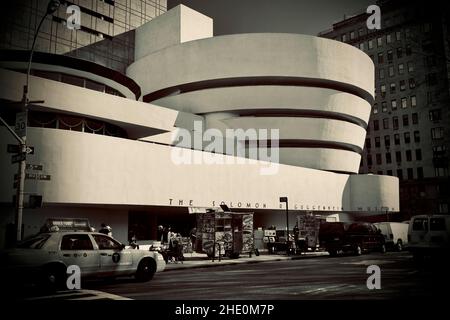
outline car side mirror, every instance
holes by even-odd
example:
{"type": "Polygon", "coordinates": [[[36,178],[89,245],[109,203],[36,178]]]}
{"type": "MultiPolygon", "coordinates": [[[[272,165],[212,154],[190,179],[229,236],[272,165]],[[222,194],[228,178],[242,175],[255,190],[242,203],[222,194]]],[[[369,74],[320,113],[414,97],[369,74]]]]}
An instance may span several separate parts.
{"type": "Polygon", "coordinates": [[[120,250],[124,250],[126,246],[124,245],[126,244],[121,244],[120,249],[120,250]]]}

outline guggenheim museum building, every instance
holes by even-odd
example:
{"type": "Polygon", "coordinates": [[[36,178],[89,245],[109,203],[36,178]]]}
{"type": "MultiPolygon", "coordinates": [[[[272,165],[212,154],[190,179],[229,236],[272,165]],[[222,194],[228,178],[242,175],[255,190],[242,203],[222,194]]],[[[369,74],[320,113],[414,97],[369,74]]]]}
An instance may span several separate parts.
{"type": "MultiPolygon", "coordinates": [[[[168,225],[183,233],[195,226],[195,213],[225,204],[233,211],[254,211],[254,226],[286,229],[285,203],[280,203],[280,197],[288,197],[291,229],[297,216],[310,211],[331,221],[346,221],[399,211],[399,182],[396,177],[358,174],[374,93],[374,66],[369,56],[355,47],[333,40],[298,34],[260,33],[214,36],[212,19],[181,4],[126,34],[99,42],[128,39],[133,53],[123,70],[83,58],[83,48],[64,54],[36,52],[33,58],[28,97],[33,101],[28,107],[27,144],[35,149],[27,157],[27,173],[23,222],[23,237],[36,233],[48,217],[88,218],[97,230],[103,222],[111,226],[115,238],[126,243],[130,233],[138,234],[138,240],[156,239],[157,225],[168,225]],[[32,208],[28,203],[31,196],[42,196],[42,203],[32,208]],[[245,136],[230,136],[234,132],[245,136]]],[[[0,55],[0,109],[2,117],[13,127],[22,96],[29,53],[25,50],[2,50],[0,55]]],[[[14,182],[18,168],[6,146],[17,143],[8,131],[0,128],[0,242],[3,247],[15,217],[13,198],[16,193],[14,182]]]]}

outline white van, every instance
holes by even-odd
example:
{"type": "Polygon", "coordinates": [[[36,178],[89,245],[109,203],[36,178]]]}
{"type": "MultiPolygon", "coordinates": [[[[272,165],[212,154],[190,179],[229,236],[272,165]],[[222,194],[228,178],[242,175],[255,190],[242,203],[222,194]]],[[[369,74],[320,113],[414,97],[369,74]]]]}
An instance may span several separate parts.
{"type": "Polygon", "coordinates": [[[450,253],[450,215],[419,215],[411,218],[408,233],[409,244],[408,249],[413,254],[415,259],[421,259],[423,256],[437,254],[442,255],[450,253]]]}
{"type": "Polygon", "coordinates": [[[381,222],[373,224],[381,231],[381,233],[384,235],[386,247],[392,249],[399,251],[402,251],[404,247],[406,247],[408,243],[408,232],[409,224],[405,223],[393,222],[381,222]]]}

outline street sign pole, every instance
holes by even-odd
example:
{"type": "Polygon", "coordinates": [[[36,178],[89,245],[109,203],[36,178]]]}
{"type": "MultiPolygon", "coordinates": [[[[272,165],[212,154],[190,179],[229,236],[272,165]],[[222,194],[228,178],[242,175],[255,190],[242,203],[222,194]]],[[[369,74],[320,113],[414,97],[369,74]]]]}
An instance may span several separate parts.
{"type": "MultiPolygon", "coordinates": [[[[22,238],[22,223],[23,213],[24,193],[25,175],[26,163],[26,159],[20,161],[19,165],[18,174],[19,175],[17,192],[16,197],[16,217],[15,221],[16,225],[16,240],[21,242],[22,238]]],[[[26,147],[25,143],[21,143],[20,145],[21,153],[26,152],[26,147]]],[[[23,140],[25,141],[26,136],[23,140]]]]}

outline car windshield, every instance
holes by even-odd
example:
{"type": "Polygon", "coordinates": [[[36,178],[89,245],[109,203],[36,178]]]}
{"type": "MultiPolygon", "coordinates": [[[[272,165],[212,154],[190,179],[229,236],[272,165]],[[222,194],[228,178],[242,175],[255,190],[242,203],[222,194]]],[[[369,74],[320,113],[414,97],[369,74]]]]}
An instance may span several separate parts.
{"type": "Polygon", "coordinates": [[[426,218],[418,218],[413,221],[413,225],[412,227],[414,231],[427,231],[428,229],[428,219],[426,218]]]}
{"type": "Polygon", "coordinates": [[[442,218],[431,218],[430,221],[430,230],[433,231],[441,231],[445,230],[445,220],[442,218]]]}
{"type": "Polygon", "coordinates": [[[25,240],[17,245],[18,248],[31,249],[40,249],[50,237],[50,235],[48,234],[40,234],[25,240]]]}

